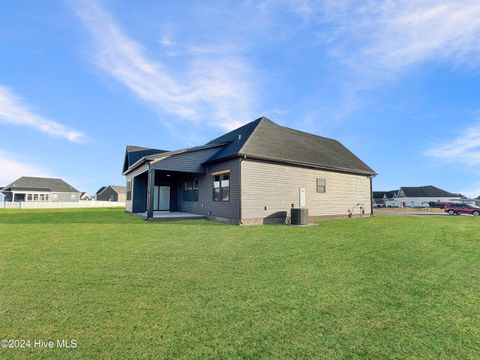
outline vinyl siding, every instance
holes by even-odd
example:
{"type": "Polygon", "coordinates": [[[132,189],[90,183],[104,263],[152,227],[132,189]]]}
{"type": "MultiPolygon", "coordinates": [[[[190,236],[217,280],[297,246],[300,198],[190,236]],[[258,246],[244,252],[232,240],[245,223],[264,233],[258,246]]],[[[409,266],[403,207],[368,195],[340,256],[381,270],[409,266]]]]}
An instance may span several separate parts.
{"type": "MultiPolygon", "coordinates": [[[[80,199],[80,193],[78,192],[50,192],[42,191],[44,192],[32,191],[18,191],[15,196],[18,197],[18,194],[48,194],[49,196],[49,201],[52,202],[78,202],[80,199]],[[56,200],[52,200],[52,194],[57,194],[57,198],[56,200]],[[74,195],[74,198],[72,198],[72,195],[74,195]]],[[[5,192],[5,201],[12,201],[12,192],[5,192]]]]}
{"type": "Polygon", "coordinates": [[[126,203],[126,210],[135,213],[144,212],[146,209],[146,203],[147,183],[148,173],[145,172],[133,178],[132,191],[132,200],[126,203]]]}
{"type": "Polygon", "coordinates": [[[370,179],[366,176],[356,175],[277,164],[250,160],[242,160],[241,165],[241,191],[242,219],[275,217],[279,213],[285,212],[289,215],[292,203],[295,207],[299,207],[299,188],[306,188],[306,206],[309,210],[309,216],[326,216],[347,215],[349,210],[354,210],[354,214],[359,214],[361,211],[357,203],[363,204],[366,214],[370,214],[371,210],[370,185],[370,179]],[[320,193],[316,192],[316,178],[326,179],[326,193],[320,193]]]}
{"type": "Polygon", "coordinates": [[[240,214],[240,159],[234,159],[209,166],[206,170],[206,175],[198,176],[194,175],[186,176],[179,182],[178,201],[180,211],[209,216],[225,218],[229,219],[233,222],[238,222],[240,214]],[[211,172],[230,169],[230,201],[226,202],[213,202],[213,180],[211,172]],[[183,181],[191,177],[195,177],[199,179],[199,201],[183,201],[183,181]]]}
{"type": "MultiPolygon", "coordinates": [[[[58,192],[58,202],[78,202],[80,199],[80,193],[74,192],[69,193],[63,192],[58,192]],[[71,197],[74,196],[74,198],[71,197]]],[[[56,192],[51,192],[54,193],[56,192]]]]}
{"type": "Polygon", "coordinates": [[[133,210],[134,189],[135,187],[135,178],[140,175],[148,171],[148,164],[144,164],[146,165],[143,165],[137,169],[126,175],[126,180],[125,184],[127,187],[127,181],[132,178],[132,189],[131,200],[125,200],[125,211],[130,212],[134,211],[133,210]]]}

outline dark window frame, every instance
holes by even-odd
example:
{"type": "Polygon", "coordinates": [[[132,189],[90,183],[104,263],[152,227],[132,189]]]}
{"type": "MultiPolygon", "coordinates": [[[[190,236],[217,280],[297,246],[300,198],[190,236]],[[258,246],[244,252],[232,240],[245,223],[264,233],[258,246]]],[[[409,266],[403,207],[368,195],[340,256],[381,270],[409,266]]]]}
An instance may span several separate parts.
{"type": "Polygon", "coordinates": [[[199,179],[197,178],[191,178],[184,180],[183,186],[182,199],[184,201],[199,201],[199,179]]]}
{"type": "Polygon", "coordinates": [[[215,202],[230,202],[230,183],[231,179],[230,174],[230,170],[226,171],[224,171],[220,173],[212,173],[212,201],[215,202]],[[216,177],[220,178],[219,179],[219,187],[215,187],[216,177]],[[223,182],[225,181],[228,180],[228,186],[223,186],[223,182]],[[227,198],[225,201],[225,195],[224,197],[225,192],[227,194],[227,198]],[[218,188],[218,194],[215,193],[218,188]],[[224,178],[227,177],[227,179],[224,178]]]}

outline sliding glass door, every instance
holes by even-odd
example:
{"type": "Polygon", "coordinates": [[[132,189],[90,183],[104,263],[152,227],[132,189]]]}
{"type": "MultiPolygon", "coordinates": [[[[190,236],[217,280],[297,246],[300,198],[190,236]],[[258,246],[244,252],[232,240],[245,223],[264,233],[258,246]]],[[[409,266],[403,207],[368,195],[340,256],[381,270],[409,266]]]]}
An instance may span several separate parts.
{"type": "Polygon", "coordinates": [[[170,187],[168,186],[154,186],[154,203],[153,210],[156,211],[169,211],[170,209],[170,187]]]}

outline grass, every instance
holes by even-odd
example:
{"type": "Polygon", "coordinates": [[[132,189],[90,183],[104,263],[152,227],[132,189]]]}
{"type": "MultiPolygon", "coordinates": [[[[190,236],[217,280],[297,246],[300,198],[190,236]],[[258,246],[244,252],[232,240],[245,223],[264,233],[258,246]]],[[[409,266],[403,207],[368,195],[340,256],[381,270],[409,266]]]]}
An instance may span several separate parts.
{"type": "Polygon", "coordinates": [[[266,226],[240,227],[205,221],[159,222],[151,223],[130,216],[117,209],[74,209],[70,210],[0,210],[0,339],[76,339],[77,349],[0,349],[0,358],[110,359],[115,358],[377,358],[473,359],[480,357],[480,220],[472,217],[433,218],[429,217],[379,216],[375,218],[323,222],[311,227],[266,226]]]}

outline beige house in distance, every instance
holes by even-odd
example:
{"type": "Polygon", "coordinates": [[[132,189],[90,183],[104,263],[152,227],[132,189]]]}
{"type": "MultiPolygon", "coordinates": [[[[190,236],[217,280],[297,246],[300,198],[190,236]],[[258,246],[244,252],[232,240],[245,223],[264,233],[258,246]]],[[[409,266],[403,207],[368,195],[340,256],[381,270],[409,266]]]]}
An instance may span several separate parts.
{"type": "Polygon", "coordinates": [[[290,223],[290,209],[300,207],[308,208],[310,220],[335,217],[372,215],[372,179],[376,173],[338,141],[278,125],[266,118],[262,117],[200,146],[172,151],[127,146],[123,170],[127,182],[126,211],[134,213],[145,214],[147,218],[153,218],[157,212],[182,212],[201,215],[210,218],[237,224],[290,223]]]}

